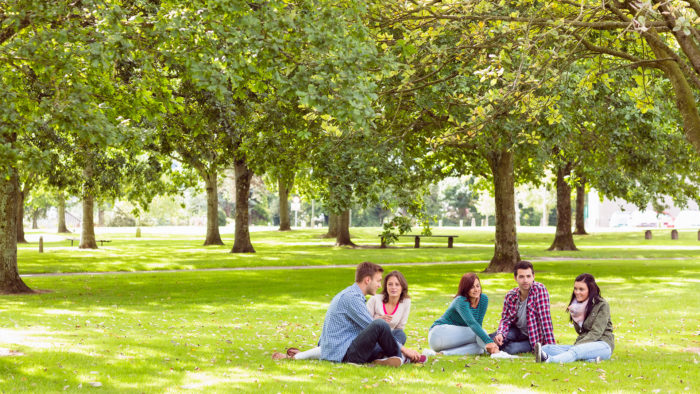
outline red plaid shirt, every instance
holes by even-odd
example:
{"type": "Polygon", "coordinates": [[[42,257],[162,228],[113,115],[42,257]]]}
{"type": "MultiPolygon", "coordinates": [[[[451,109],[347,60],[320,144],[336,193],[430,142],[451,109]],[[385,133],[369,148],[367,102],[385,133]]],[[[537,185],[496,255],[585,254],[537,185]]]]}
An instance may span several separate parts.
{"type": "MultiPolygon", "coordinates": [[[[527,301],[527,321],[529,341],[533,348],[535,343],[548,344],[556,344],[553,333],[553,326],[550,313],[550,303],[548,291],[544,285],[538,282],[533,282],[527,301]]],[[[517,321],[517,317],[519,296],[519,288],[516,287],[506,294],[500,323],[497,332],[505,338],[509,331],[511,326],[517,321]]]]}

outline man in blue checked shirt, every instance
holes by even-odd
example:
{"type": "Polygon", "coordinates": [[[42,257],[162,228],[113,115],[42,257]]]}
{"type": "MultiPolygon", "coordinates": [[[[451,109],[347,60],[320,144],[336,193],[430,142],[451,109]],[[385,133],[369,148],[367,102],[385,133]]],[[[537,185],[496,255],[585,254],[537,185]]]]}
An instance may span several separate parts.
{"type": "Polygon", "coordinates": [[[405,361],[424,362],[426,358],[416,351],[404,347],[394,339],[389,324],[382,319],[373,320],[366,307],[366,295],[375,295],[377,290],[381,285],[383,270],[381,266],[370,262],[363,262],[357,266],[354,284],[341,291],[333,298],[326,314],[320,340],[321,354],[321,359],[336,362],[343,362],[361,364],[372,362],[378,364],[398,367],[405,361]]]}

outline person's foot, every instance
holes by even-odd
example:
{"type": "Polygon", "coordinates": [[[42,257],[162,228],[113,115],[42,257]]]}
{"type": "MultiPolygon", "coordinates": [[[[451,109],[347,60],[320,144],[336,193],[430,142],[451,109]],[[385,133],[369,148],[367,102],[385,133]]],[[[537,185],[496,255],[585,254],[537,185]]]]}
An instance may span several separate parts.
{"type": "Polygon", "coordinates": [[[547,362],[546,361],[548,357],[546,353],[542,351],[542,347],[541,343],[536,343],[535,346],[534,350],[535,356],[535,361],[539,363],[543,362],[547,362]]]}
{"type": "Polygon", "coordinates": [[[288,357],[287,355],[277,352],[273,352],[272,355],[272,359],[275,360],[283,359],[288,357]]]}
{"type": "Polygon", "coordinates": [[[291,347],[286,350],[286,353],[289,358],[295,359],[293,358],[297,355],[296,354],[300,353],[300,350],[297,348],[291,347]]]}
{"type": "Polygon", "coordinates": [[[397,367],[401,366],[402,362],[401,358],[396,356],[391,357],[383,358],[382,358],[372,361],[373,364],[376,364],[386,366],[397,367]]]}
{"type": "Polygon", "coordinates": [[[433,357],[437,354],[434,350],[430,349],[424,349],[422,353],[424,355],[428,357],[433,357]]]}

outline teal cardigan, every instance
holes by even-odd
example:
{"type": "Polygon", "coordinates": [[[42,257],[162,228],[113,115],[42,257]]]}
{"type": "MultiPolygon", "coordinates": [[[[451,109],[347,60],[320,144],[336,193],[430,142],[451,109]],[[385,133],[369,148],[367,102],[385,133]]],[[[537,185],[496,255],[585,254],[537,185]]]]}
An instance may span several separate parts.
{"type": "Polygon", "coordinates": [[[471,328],[473,332],[487,344],[494,342],[484,330],[482,327],[484,317],[488,307],[488,297],[482,293],[478,304],[476,308],[472,308],[468,299],[462,296],[456,296],[444,314],[432,324],[431,328],[437,325],[446,325],[465,326],[471,328]]]}

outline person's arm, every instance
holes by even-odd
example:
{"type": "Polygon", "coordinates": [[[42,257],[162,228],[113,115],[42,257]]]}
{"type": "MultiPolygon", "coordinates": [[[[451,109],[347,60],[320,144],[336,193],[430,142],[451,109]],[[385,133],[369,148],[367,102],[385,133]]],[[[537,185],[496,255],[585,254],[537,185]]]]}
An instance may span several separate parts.
{"type": "Polygon", "coordinates": [[[609,305],[605,302],[601,301],[598,307],[593,309],[588,319],[593,319],[590,330],[576,339],[576,344],[600,341],[606,329],[608,321],[610,320],[610,312],[609,305]]]}
{"type": "Polygon", "coordinates": [[[513,297],[509,297],[511,293],[509,291],[504,299],[503,310],[502,308],[501,319],[497,330],[497,334],[501,334],[504,339],[506,337],[509,331],[513,321],[514,314],[509,313],[511,308],[510,304],[512,300],[509,299],[513,297]]]}
{"type": "Polygon", "coordinates": [[[353,322],[363,329],[367,327],[373,320],[371,315],[370,315],[362,296],[354,295],[346,298],[342,309],[345,313],[349,320],[353,322]]]}
{"type": "Polygon", "coordinates": [[[397,314],[400,311],[401,314],[398,316],[398,320],[393,320],[389,324],[393,326],[392,329],[404,329],[407,322],[410,311],[411,305],[411,299],[405,298],[399,306],[399,310],[397,310],[397,314]],[[394,326],[394,321],[396,323],[394,326]]]}
{"type": "MultiPolygon", "coordinates": [[[[455,309],[464,321],[473,332],[477,335],[487,344],[493,342],[493,341],[476,320],[473,315],[472,311],[469,307],[469,301],[465,299],[463,302],[458,302],[455,309]]],[[[483,303],[483,300],[479,301],[483,303]]]]}
{"type": "Polygon", "coordinates": [[[540,320],[541,320],[544,332],[543,333],[543,340],[542,344],[554,344],[556,343],[553,332],[553,324],[551,319],[550,306],[550,300],[548,292],[546,288],[543,284],[541,287],[541,292],[539,292],[538,301],[538,305],[540,320]]]}

